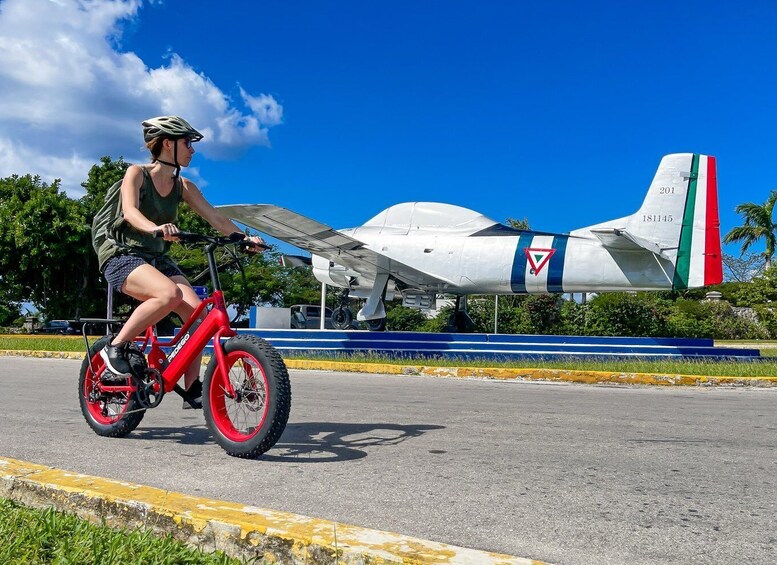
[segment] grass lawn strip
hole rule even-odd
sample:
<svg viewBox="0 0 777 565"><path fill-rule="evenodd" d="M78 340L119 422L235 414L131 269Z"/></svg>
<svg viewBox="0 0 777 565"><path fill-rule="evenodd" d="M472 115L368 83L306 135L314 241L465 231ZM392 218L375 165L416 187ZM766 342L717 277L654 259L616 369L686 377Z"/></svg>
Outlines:
<svg viewBox="0 0 777 565"><path fill-rule="evenodd" d="M0 498L0 563L25 565L40 563L74 563L86 565L97 565L135 563L210 565L236 565L246 562L231 558L222 552L204 553L190 547L168 535L160 537L147 530L122 530L94 524L70 514L57 511L51 508L45 509L28 508L8 499Z"/></svg>

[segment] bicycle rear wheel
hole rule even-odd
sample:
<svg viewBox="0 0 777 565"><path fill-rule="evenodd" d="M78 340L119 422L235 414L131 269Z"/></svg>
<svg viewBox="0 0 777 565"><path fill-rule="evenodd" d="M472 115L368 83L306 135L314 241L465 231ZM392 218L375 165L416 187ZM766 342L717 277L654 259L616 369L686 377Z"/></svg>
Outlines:
<svg viewBox="0 0 777 565"><path fill-rule="evenodd" d="M90 364L89 359L84 359L80 370L78 392L81 410L84 417L89 426L100 436L113 437L125 437L139 425L145 414L136 398L134 392L105 392L102 388L100 379L105 368L105 364L99 353L108 342L109 337L106 336L97 341L92 347L93 356Z"/></svg>
<svg viewBox="0 0 777 565"><path fill-rule="evenodd" d="M254 336L237 336L223 343L226 365L223 369L236 393L231 397L217 367L216 355L212 357L203 378L203 407L206 423L216 441L229 455L246 458L258 456L270 449L277 442L284 430L288 420L291 403L291 391L287 369L281 357L269 343Z"/></svg>

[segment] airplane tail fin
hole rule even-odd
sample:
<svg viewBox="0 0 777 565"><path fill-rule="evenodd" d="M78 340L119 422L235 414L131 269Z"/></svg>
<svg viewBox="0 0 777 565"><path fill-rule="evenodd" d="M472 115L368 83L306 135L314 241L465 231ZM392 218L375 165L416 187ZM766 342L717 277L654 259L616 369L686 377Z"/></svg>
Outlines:
<svg viewBox="0 0 777 565"><path fill-rule="evenodd" d="M605 248L623 250L646 250L671 262L674 266L672 288L683 289L722 283L722 259L717 194L716 159L711 156L687 153L668 155L663 158L643 203L638 212L628 217L575 231L587 231L597 237Z"/></svg>

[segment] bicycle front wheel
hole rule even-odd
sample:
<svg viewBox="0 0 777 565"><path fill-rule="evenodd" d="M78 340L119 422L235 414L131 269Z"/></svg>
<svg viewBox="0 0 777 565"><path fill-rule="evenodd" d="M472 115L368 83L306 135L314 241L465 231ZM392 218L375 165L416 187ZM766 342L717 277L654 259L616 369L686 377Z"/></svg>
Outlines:
<svg viewBox="0 0 777 565"><path fill-rule="evenodd" d="M203 377L203 407L206 423L215 440L229 455L246 458L258 456L270 449L279 439L287 424L291 403L291 390L287 369L281 357L269 343L254 336L238 336L228 340L223 344L226 364L222 371L217 371L217 360L214 354ZM234 391L234 395L230 395L222 374L228 378Z"/></svg>

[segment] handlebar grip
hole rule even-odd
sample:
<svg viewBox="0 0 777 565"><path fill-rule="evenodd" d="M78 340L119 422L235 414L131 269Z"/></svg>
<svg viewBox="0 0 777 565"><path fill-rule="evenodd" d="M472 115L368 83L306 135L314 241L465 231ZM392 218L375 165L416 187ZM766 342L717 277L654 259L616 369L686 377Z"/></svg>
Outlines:
<svg viewBox="0 0 777 565"><path fill-rule="evenodd" d="M235 232L226 237L214 237L192 232L179 231L171 236L183 243L192 243L205 242L214 243L218 245L223 245L232 243L244 247L255 247L264 250L270 249L270 246L263 244L257 244L247 239L245 234L241 232ZM152 234L154 238L163 238L164 234L162 230L154 230Z"/></svg>
<svg viewBox="0 0 777 565"><path fill-rule="evenodd" d="M238 242L239 246L246 249L250 248L254 248L262 250L268 250L272 248L270 246L263 243L256 243L251 241L247 239L245 239Z"/></svg>
<svg viewBox="0 0 777 565"><path fill-rule="evenodd" d="M198 239L201 235L190 232L180 231L173 235L173 237L177 237L179 241L185 241L189 239ZM162 230L156 230L152 232L154 238L163 238L164 234Z"/></svg>

